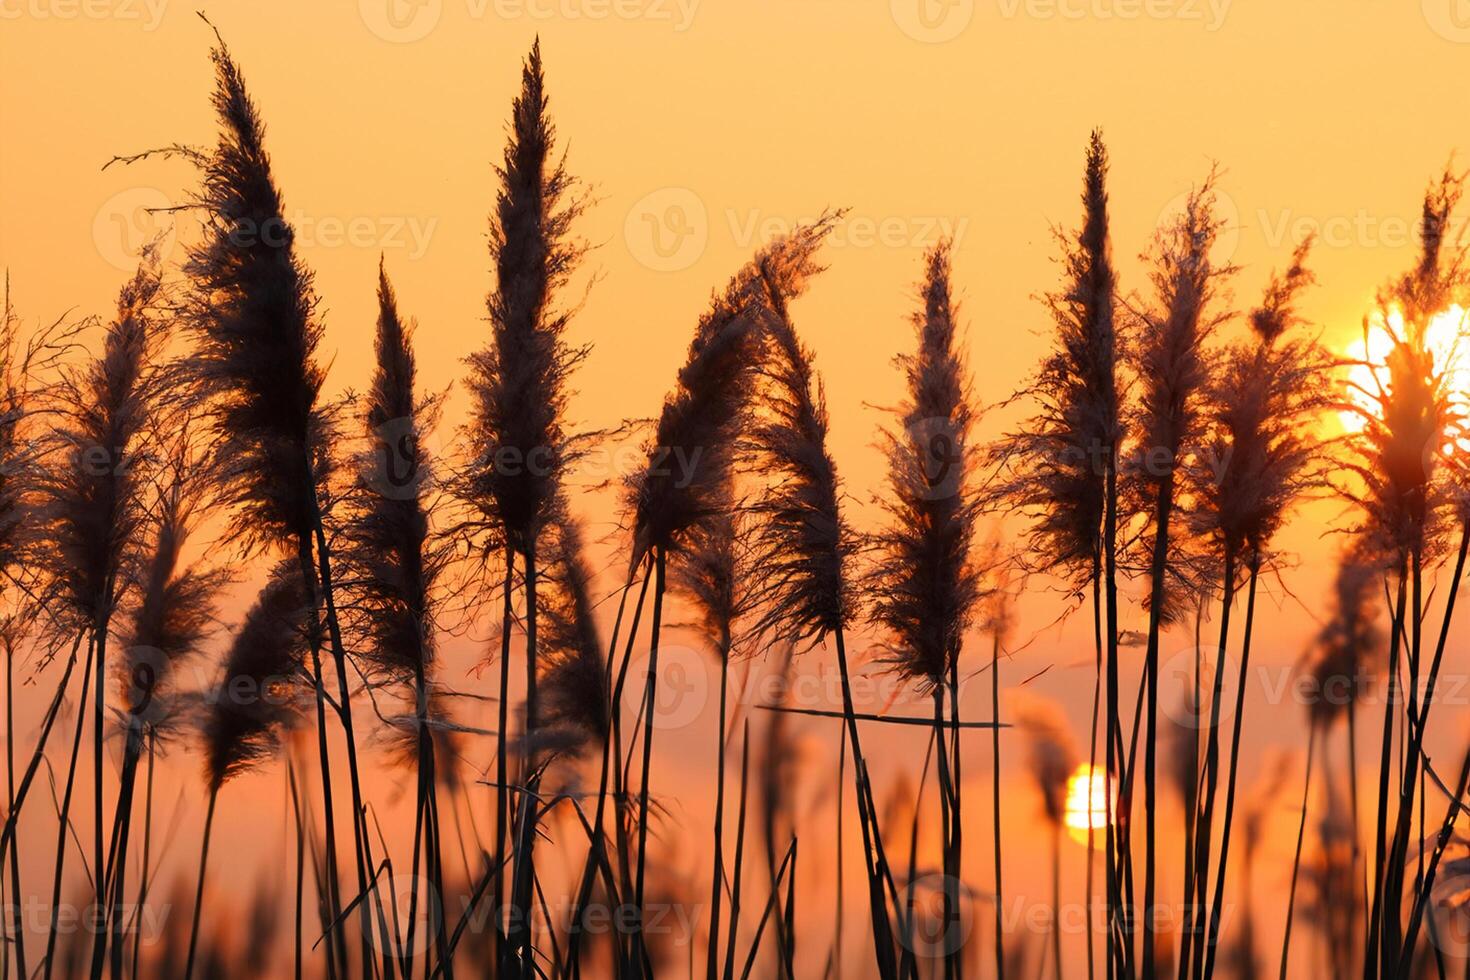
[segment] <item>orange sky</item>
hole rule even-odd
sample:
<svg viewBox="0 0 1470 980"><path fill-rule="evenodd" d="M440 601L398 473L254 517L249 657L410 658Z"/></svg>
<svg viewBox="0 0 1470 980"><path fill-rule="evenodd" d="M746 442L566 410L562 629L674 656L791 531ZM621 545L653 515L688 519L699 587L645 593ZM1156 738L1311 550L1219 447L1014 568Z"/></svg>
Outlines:
<svg viewBox="0 0 1470 980"><path fill-rule="evenodd" d="M404 311L416 317L424 382L446 388L485 337L486 219L520 58L540 33L555 116L571 170L589 183L597 201L578 229L595 247L579 285L596 278L571 335L595 347L576 378L575 421L592 429L655 413L707 296L768 235L833 205L851 209L825 255L830 267L794 310L826 380L836 454L859 512L881 479L873 431L899 390L891 358L911 344L907 318L923 248L950 232L978 396L992 402L1013 392L1041 354L1047 321L1034 295L1055 285L1051 224L1076 222L1083 144L1091 126L1103 126L1112 155L1113 240L1125 291L1145 290L1137 255L1185 190L1218 160L1227 256L1242 267L1236 293L1244 306L1307 230L1320 234L1303 311L1339 349L1351 338L1376 286L1410 262L1419 193L1466 137L1470 29L1451 0L775 0L387 0L293 2L209 3L203 6L237 56L268 126L267 143L304 259L317 272L334 390L362 384L368 374L377 255L384 254ZM106 311L139 243L164 220L144 210L181 203L192 174L183 163L157 160L101 171L108 158L175 142L211 142L209 31L183 0L0 0L0 264L9 270L17 310L29 321ZM1091 684L1087 622L1043 632L1004 676L1008 686L1058 662L1033 690L1066 701L1080 734ZM1334 545L1320 534L1341 508L1323 503L1288 530L1283 544L1300 558L1286 585L1312 609L1325 593ZM1264 606L1258 655L1266 665L1290 665L1315 625L1303 607L1275 594ZM1251 753L1301 738L1300 711L1254 693ZM1027 637L1057 616L1056 599L1040 590L1024 604ZM612 498L584 494L580 502L599 535L611 530ZM896 739L887 765L917 767L918 740ZM1450 745L1462 732L1463 703L1438 717L1438 732ZM1025 825L1035 801L1018 787L1013 818ZM455 679L477 651L465 641L454 651ZM686 801L699 827L706 821L701 789ZM174 762L186 786L193 762ZM1463 629L1453 656L1468 655Z"/></svg>

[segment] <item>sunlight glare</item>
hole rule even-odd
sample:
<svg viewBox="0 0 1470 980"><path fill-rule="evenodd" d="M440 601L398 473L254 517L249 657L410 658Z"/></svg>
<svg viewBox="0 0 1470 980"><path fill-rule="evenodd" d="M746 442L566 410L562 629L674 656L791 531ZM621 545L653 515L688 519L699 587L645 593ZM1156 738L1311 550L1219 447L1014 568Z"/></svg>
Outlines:
<svg viewBox="0 0 1470 980"><path fill-rule="evenodd" d="M1103 767L1094 767L1085 762L1080 764L1068 780L1064 822L1069 834L1079 841L1085 842L1089 832L1105 828L1108 822L1108 777Z"/></svg>
<svg viewBox="0 0 1470 980"><path fill-rule="evenodd" d="M1433 357L1436 372L1442 377L1454 409L1454 417L1450 424L1445 452L1470 452L1470 310L1454 305L1430 319L1425 338L1425 345ZM1344 354L1348 363L1348 400L1355 407L1338 412L1342 427L1349 433L1362 432L1367 423L1367 417L1380 415L1376 392L1391 382L1387 363L1397 338L1405 335L1402 312L1395 308L1389 312L1386 325L1381 315L1370 319L1366 337L1360 337L1349 345Z"/></svg>

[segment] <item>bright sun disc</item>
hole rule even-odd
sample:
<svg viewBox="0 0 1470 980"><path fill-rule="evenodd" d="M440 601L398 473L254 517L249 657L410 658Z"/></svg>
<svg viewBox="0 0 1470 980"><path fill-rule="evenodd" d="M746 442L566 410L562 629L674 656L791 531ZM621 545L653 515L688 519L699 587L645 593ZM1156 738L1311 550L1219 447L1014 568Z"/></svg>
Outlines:
<svg viewBox="0 0 1470 980"><path fill-rule="evenodd" d="M1348 362L1348 397L1355 408L1339 411L1340 420L1346 432L1361 432L1367 424L1367 418L1382 414L1375 393L1390 384L1390 374L1387 363L1395 345L1395 337L1403 337L1405 328L1402 312L1395 308L1389 312L1386 324L1382 315L1375 315L1369 322L1366 337L1361 337L1348 346L1345 355ZM1470 320L1470 311L1456 304L1431 318L1425 333L1425 346L1432 356L1436 372L1441 375L1456 416L1451 422L1446 452L1454 451L1457 442L1462 450L1470 450L1470 424L1466 414L1470 407L1470 338L1466 335Z"/></svg>
<svg viewBox="0 0 1470 980"><path fill-rule="evenodd" d="M1087 763L1081 763L1068 780L1064 823L1072 837L1085 841L1089 832L1106 828L1108 821L1108 780L1106 772L1102 767L1093 767Z"/></svg>

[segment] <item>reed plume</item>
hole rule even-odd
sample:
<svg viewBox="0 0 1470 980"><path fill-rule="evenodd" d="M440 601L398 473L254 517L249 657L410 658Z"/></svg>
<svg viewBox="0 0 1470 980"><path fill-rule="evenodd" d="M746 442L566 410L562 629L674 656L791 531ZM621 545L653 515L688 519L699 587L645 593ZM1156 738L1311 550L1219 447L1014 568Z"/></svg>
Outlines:
<svg viewBox="0 0 1470 980"><path fill-rule="evenodd" d="M534 736L560 754L576 757L610 738L612 706L604 644L595 616L594 576L585 556L581 525L574 519L566 515L557 519L547 575L548 588L540 612L544 624L540 657L542 667L540 731Z"/></svg>
<svg viewBox="0 0 1470 980"><path fill-rule="evenodd" d="M1041 797L1043 817L1051 831L1053 908L1052 932L1052 955L1054 975L1060 980L1063 975L1061 955L1060 894L1060 844L1065 825L1068 782L1078 763L1078 755L1064 717L1053 704L1029 700L1017 714L1017 725L1027 737L1032 777Z"/></svg>
<svg viewBox="0 0 1470 980"><path fill-rule="evenodd" d="M448 542L433 533L434 463L424 443L438 417L440 398L419 396L413 340L417 325L400 317L396 296L380 259L377 288L378 310L375 339L375 368L361 412L366 446L355 460L349 517L342 532L345 571L363 663L375 677L407 689L413 704L414 740L413 767L417 777L415 835L413 846L414 888L410 897L409 936L401 954L406 974L409 969L419 896L417 869L421 853L428 866L428 882L434 894L424 898L431 912L442 911L444 893L438 816L435 747L431 714L439 582L451 558ZM441 968L449 979L453 976L442 914L433 922Z"/></svg>
<svg viewBox="0 0 1470 980"><path fill-rule="evenodd" d="M958 663L981 590L980 572L971 554L978 504L972 481L972 398L966 364L959 350L951 285L950 243L948 239L928 251L920 307L913 315L919 350L896 361L907 378L907 399L897 411L901 431L886 431L881 442L887 454L889 495L880 499L889 523L872 538L877 562L866 586L871 599L870 616L884 631L896 671L932 692L940 790L940 810L946 884L943 901L946 918L958 907L957 883L963 878L958 728L947 728L944 720L958 721ZM960 960L960 949L947 950L951 970ZM949 693L950 711L946 716L945 693Z"/></svg>
<svg viewBox="0 0 1470 980"><path fill-rule="evenodd" d="M299 720L302 712L302 690L306 683L306 653L310 643L309 600L292 564L284 560L273 567L268 580L237 629L227 652L222 678L217 685L203 726L206 784L214 791L231 779L256 767L279 751L281 733Z"/></svg>
<svg viewBox="0 0 1470 980"><path fill-rule="evenodd" d="M1244 708L1244 688L1252 635L1254 601L1261 572L1271 564L1271 543L1295 504L1323 484L1322 441L1314 435L1320 415L1330 404L1330 359L1317 341L1296 335L1303 322L1294 309L1301 291L1314 281L1305 263L1313 240L1309 237L1298 245L1286 270L1270 277L1261 302L1248 316L1251 337L1228 348L1218 362L1218 375L1208 384L1207 433L1201 458L1192 467L1197 506L1184 517L1195 542L1218 566L1223 589L1219 650L1227 649L1232 610L1244 571L1247 615L1242 645L1242 672L1236 692L1230 785L1226 790L1225 827L1232 817L1235 759ZM1217 668L1211 685L1201 800L1194 815L1194 897L1189 914L1204 910L1219 768L1219 727L1224 674ZM1197 975L1207 955L1196 934L1185 933L1184 946ZM1227 871L1228 846L1225 842L1217 872L1222 880ZM1212 945L1216 937L1211 933L1204 941Z"/></svg>
<svg viewBox="0 0 1470 980"><path fill-rule="evenodd" d="M42 331L22 344L19 320L12 307L8 273L5 282L4 308L0 318L0 600L0 642L5 648L6 691L5 720L6 756L6 823L0 846L0 870L9 849L9 889L14 897L23 895L18 849L9 847L24 797L42 760L46 744L76 661L75 645L64 669L52 704L45 716L33 759L17 790L15 770L14 694L16 674L14 654L36 615L43 610L35 594L47 592L47 583L34 572L33 548L36 538L32 512L35 502L31 469L38 456L29 421L38 408L40 382L37 375L49 359L52 330ZM12 901L12 932L17 970L24 975L27 969L22 902Z"/></svg>
<svg viewBox="0 0 1470 980"><path fill-rule="evenodd" d="M565 422L569 376L586 351L568 345L565 334L573 309L560 306L558 298L586 249L570 232L587 203L575 193L576 181L554 155L555 131L548 110L544 71L538 39L522 66L521 87L515 100L503 162L496 170L500 183L488 238L497 281L487 301L491 330L490 345L468 358L471 405L465 434L476 455L454 483L465 513L459 531L483 564L502 553L505 569L501 661L500 749L497 759L497 852L507 839L506 822L511 814L505 788L509 775L506 746L511 581L517 554L523 562L527 612L526 733L534 733L539 726L536 581L538 542L556 514L564 474L576 455ZM534 865L535 828L527 824L515 833L516 870L511 889L517 927L506 954L520 957L520 970L531 970L530 904ZM523 771L529 780L535 772L533 738L526 738ZM497 872L492 905L497 910L503 899L501 878Z"/></svg>
<svg viewBox="0 0 1470 980"><path fill-rule="evenodd" d="M1158 232L1152 253L1150 276L1156 295L1153 305L1141 312L1134 367L1140 382L1134 425L1139 441L1128 489L1132 507L1147 525L1140 539L1149 579L1149 623L1145 661L1145 844L1143 906L1153 908L1156 880L1158 654L1162 627L1177 616L1186 597L1180 587L1183 565L1175 559L1178 542L1174 522L1178 496L1178 474L1188 451L1198 445L1203 421L1204 393L1211 365L1205 345L1224 316L1213 309L1220 281L1234 270L1215 264L1210 254L1223 223L1214 213L1214 173L1188 195L1183 212ZM1153 917L1145 915L1142 975L1155 975L1156 936ZM1137 774L1130 765L1120 789L1119 813L1130 814ZM1132 844L1128 822L1120 830L1120 850L1126 853Z"/></svg>
<svg viewBox="0 0 1470 980"><path fill-rule="evenodd" d="M873 538L877 564L865 585L871 598L870 615L887 635L895 670L931 689L945 685L957 661L981 591L980 576L971 555L977 506L970 480L972 411L968 373L958 346L950 285L950 244L947 240L927 253L922 308L913 317L919 340L917 353L897 359L907 378L907 400L896 412L902 429L883 433L882 444L887 453L889 495L879 500L890 520Z"/></svg>
<svg viewBox="0 0 1470 980"><path fill-rule="evenodd" d="M1463 188L1462 179L1446 171L1425 193L1421 214L1419 260L1412 269L1380 291L1374 315L1364 321L1364 345L1381 338L1388 346L1381 363L1365 363L1367 381L1349 381L1348 408L1356 412L1363 428L1352 440L1344 467L1353 483L1339 488L1362 511L1358 532L1368 555L1377 558L1388 581L1395 583L1387 664L1389 695L1385 709L1380 757L1373 896L1366 953L1367 963L1388 974L1414 955L1408 938L1416 934L1417 923L1405 929L1401 897L1422 760L1422 739L1453 615L1470 535L1462 524L1459 550L1437 642L1426 675L1424 657L1425 571L1444 561L1446 540L1456 514L1452 470L1443 464L1456 409L1445 365L1428 343L1432 323L1446 312L1465 287L1462 251L1445 239ZM1395 790L1390 790L1395 720L1402 702L1408 726L1400 748L1400 776ZM1389 794L1398 796L1397 817L1389 834Z"/></svg>
<svg viewBox="0 0 1470 980"><path fill-rule="evenodd" d="M123 637L123 660L116 673L123 713L125 742L117 808L113 829L113 862L104 880L111 891L111 976L121 980L125 936L122 904L125 892L128 849L137 772L145 745L179 718L182 699L173 688L173 676L183 661L198 652L213 626L217 596L229 577L225 572L198 564L184 565L181 556L195 518L200 482L180 467L159 496L151 553L131 571L136 578L132 590L138 597ZM94 945L94 972L99 972L104 943Z"/></svg>
<svg viewBox="0 0 1470 980"><path fill-rule="evenodd" d="M44 580L35 574L36 544L36 485L33 469L45 447L35 437L31 419L45 408L45 386L40 376L59 353L54 345L65 340L62 320L22 342L20 319L12 308L8 273L5 279L4 309L0 316L0 584L6 599L3 618L4 631L11 635L37 612L37 603L26 599L46 591Z"/></svg>
<svg viewBox="0 0 1470 980"><path fill-rule="evenodd" d="M835 643L843 694L843 710L851 752L862 835L877 966L882 976L894 975L897 965L884 888L888 868L855 717L844 631L858 616L857 585L851 564L858 542L840 507L841 484L826 442L829 423L824 393L813 366L811 353L802 343L788 312L781 265L771 257L759 263L769 306L765 333L768 349L761 371L761 413L753 423L748 441L766 486L749 508L757 522L752 599L761 609L755 629L780 641L806 646L831 636ZM829 215L804 233L815 244L824 237L839 215Z"/></svg>
<svg viewBox="0 0 1470 980"><path fill-rule="evenodd" d="M123 577L129 549L145 519L144 499L149 459L145 445L161 377L156 362L165 330L157 304L162 276L154 254L146 253L134 277L120 289L115 316L104 326L101 354L80 367L66 368L50 390L50 412L57 420L49 436L48 458L40 469L36 484L37 509L33 517L43 543L36 553L49 564L47 579L55 584L55 617L73 630L92 630L101 640L125 582Z"/></svg>
<svg viewBox="0 0 1470 980"><path fill-rule="evenodd" d="M224 671L211 696L210 709L203 721L205 772L209 796L200 855L194 907L185 977L193 975L215 803L223 783L251 770L278 753L283 732L298 722L305 706L308 671L305 661L308 652L320 642L308 634L314 628L310 614L311 598L294 560L278 562L235 634L225 660Z"/></svg>
<svg viewBox="0 0 1470 980"><path fill-rule="evenodd" d="M1082 197L1083 222L1075 234L1057 233L1064 279L1062 288L1044 298L1054 324L1053 346L1025 393L1039 409L1020 430L1007 436L991 451L1000 475L986 495L988 501L1029 517L1030 550L1024 560L1031 569L1059 574L1079 591L1091 590L1096 668L1089 761L1096 766L1099 705L1106 677L1105 755L1110 779L1118 780L1120 763L1114 748L1119 739L1117 643L1118 623L1116 579L1118 500L1118 451L1123 438L1125 386L1120 376L1121 345L1116 312L1117 278L1111 255L1107 188L1108 154L1100 129L1092 132L1086 154ZM1106 833L1106 889L1111 937L1121 899L1117 890L1115 820L1108 819ZM1110 941L1109 952L1120 968L1123 950ZM1089 837L1088 892L1091 896L1092 841ZM1088 938L1089 977L1093 975L1092 936ZM997 971L1004 970L1004 958L997 950Z"/></svg>
<svg viewBox="0 0 1470 980"><path fill-rule="evenodd" d="M99 876L105 862L103 796L107 647L113 617L128 580L128 565L136 559L136 539L145 519L144 493L150 468L146 448L163 376L157 363L166 328L159 306L161 274L154 251L146 248L136 274L119 291L115 314L104 327L100 354L81 365L66 368L51 388L50 411L57 421L47 438L50 445L36 479L38 558L49 586L50 624L66 633L89 635L91 676L85 679L82 700L92 693L94 823L92 865ZM66 831L82 725L79 718L63 796L53 895L58 897L65 865ZM97 880L97 902L105 907L104 884ZM48 938L48 972L53 959L55 938ZM100 975L100 963L94 954L92 976Z"/></svg>
<svg viewBox="0 0 1470 980"><path fill-rule="evenodd" d="M555 129L550 116L539 40L523 63L521 89L514 102L503 163L495 169L501 184L490 223L490 251L497 283L487 302L492 334L490 345L470 357L467 384L473 398L468 432L478 455L460 490L475 516L483 556L488 559L494 544L503 544L522 554L533 548L541 531L554 519L562 479L574 456L565 427L569 375L585 351L569 346L564 336L573 311L559 308L557 298L581 260L586 247L570 233L586 202L575 195L577 181L555 157Z"/></svg>
<svg viewBox="0 0 1470 980"><path fill-rule="evenodd" d="M641 909L648 824L648 797L659 645L669 557L686 554L697 537L709 530L705 523L722 519L732 508L732 474L742 451L742 434L752 429L752 397L757 385L763 349L775 309L802 292L810 278L821 270L814 256L838 217L830 212L767 245L733 277L699 321L673 390L666 397L648 449L647 462L626 482L625 497L633 523L631 570L650 560L655 578L649 663L644 701L645 707L638 809L638 873L634 883L635 905ZM634 956L641 939L636 931Z"/></svg>
<svg viewBox="0 0 1470 980"><path fill-rule="evenodd" d="M325 630L309 627L311 669L317 686L318 752L322 772L327 874L334 897L337 890L336 834L326 733L328 704L322 680L321 645L329 645L337 678L336 714L346 737L358 893L368 893L366 842L347 659L338 618L323 514L332 452L332 420L320 397L325 374L317 359L322 330L311 271L302 262L264 144L265 127L229 49L220 40L212 51L216 84L213 101L220 129L214 149L196 156L202 179L193 204L204 225L201 240L189 249L183 268L192 283L183 314L195 345L187 363L195 389L198 413L207 424L217 498L232 508L230 532L248 550L267 548L296 556L309 598L309 615L325 619ZM371 957L372 899L359 904L362 956Z"/></svg>
<svg viewBox="0 0 1470 980"><path fill-rule="evenodd" d="M1378 569L1350 551L1340 561L1334 582L1332 606L1328 620L1317 634L1310 666L1317 698L1315 706L1323 721L1330 721L1351 711L1362 696L1375 668L1375 656L1382 647L1385 639L1378 623L1377 596L1380 590Z"/></svg>

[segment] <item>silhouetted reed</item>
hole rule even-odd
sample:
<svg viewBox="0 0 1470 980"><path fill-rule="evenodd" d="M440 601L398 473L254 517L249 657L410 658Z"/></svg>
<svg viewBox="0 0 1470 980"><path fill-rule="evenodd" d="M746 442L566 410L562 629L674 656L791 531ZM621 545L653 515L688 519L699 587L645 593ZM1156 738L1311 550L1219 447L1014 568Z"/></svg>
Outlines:
<svg viewBox="0 0 1470 980"><path fill-rule="evenodd" d="M1181 588L1182 565L1174 560L1178 534L1175 521L1181 471L1188 453L1198 445L1204 420L1205 387L1210 377L1211 361L1205 345L1224 316L1213 308L1221 280L1233 271L1228 265L1216 266L1210 254L1223 223L1214 212L1214 174L1187 195L1183 211L1158 232L1149 261L1155 300L1141 312L1134 367L1139 379L1135 426L1139 442L1132 451L1137 458L1128 487L1131 508L1147 525L1140 536L1141 564L1147 568L1149 582L1144 741L1145 842L1143 908L1155 906L1156 882L1158 652L1162 627L1176 618L1187 596ZM1155 975L1156 936L1154 916L1144 915L1142 975ZM1119 814L1131 815L1136 773L1130 764L1120 787ZM1120 828L1121 859L1130 864L1131 833L1126 815Z"/></svg>
<svg viewBox="0 0 1470 980"><path fill-rule="evenodd" d="M1028 700L1017 713L1017 724L1028 739L1031 775L1042 799L1042 812L1051 837L1053 915L1051 925L1053 975L1061 980L1063 974L1061 944L1060 847L1065 824L1069 780L1078 765L1078 755L1063 715L1053 704Z"/></svg>
<svg viewBox="0 0 1470 980"><path fill-rule="evenodd" d="M532 735L556 754L577 757L610 737L612 707L604 644L597 622L593 574L585 556L581 526L571 517L562 517L557 520L546 577L548 586L540 613L543 620L541 659L541 703L540 729Z"/></svg>
<svg viewBox="0 0 1470 980"><path fill-rule="evenodd" d="M633 884L635 907L642 908L644 865L648 825L648 803L659 645L669 555L680 561L710 522L730 513L733 468L742 451L742 433L763 428L751 420L751 399L759 378L764 342L783 318L785 301L802 293L810 277L821 270L814 257L837 217L828 213L814 223L800 226L762 249L713 300L699 322L674 389L666 397L648 449L647 461L626 483L626 499L633 521L630 572L647 560L652 564L654 584L650 651L645 689L638 811L638 870ZM638 955L639 933L635 931L633 955ZM750 592L750 601L767 598Z"/></svg>
<svg viewBox="0 0 1470 980"><path fill-rule="evenodd" d="M123 661L117 670L125 740L117 809L113 828L112 863L102 880L111 892L111 976L120 980L125 939L123 913L128 849L137 771L145 745L177 723L185 697L174 689L174 674L184 660L198 653L213 624L216 601L228 575L200 564L184 565L182 553L194 523L200 485L181 462L157 500L151 554L132 571L137 600L123 637ZM94 974L99 971L104 942L94 945ZM187 455L186 447L176 451Z"/></svg>
<svg viewBox="0 0 1470 980"><path fill-rule="evenodd" d="M192 202L204 225L201 240L190 247L183 267L192 285L183 310L194 343L187 365L196 390L197 412L207 424L218 500L232 508L231 535L248 550L263 547L295 556L310 599L309 614L325 619L325 630L311 628L311 669L317 686L319 755L322 772L328 877L336 882L336 835L326 731L328 705L322 679L321 644L329 645L337 677L336 712L345 736L353 810L353 841L359 895L369 889L363 811L347 660L338 619L323 513L331 451L331 418L320 397L324 374L317 357L322 330L311 272L300 259L264 144L264 125L228 48L220 41L212 51L216 85L213 102L220 127L215 148L197 157L202 183ZM371 901L360 902L362 955L370 957Z"/></svg>
<svg viewBox="0 0 1470 980"><path fill-rule="evenodd" d="M1331 402L1329 357L1313 339L1296 336L1301 323L1294 306L1301 290L1314 280L1304 263L1312 242L1310 237L1297 246L1287 270L1270 278L1261 302L1248 316L1251 337L1226 349L1209 384L1208 430L1202 455L1211 461L1194 463L1195 507L1186 517L1196 547L1218 564L1223 591L1218 651L1228 650L1231 615L1244 567L1247 613L1231 743L1231 773L1226 793L1225 826L1230 824L1252 634L1254 602L1261 572L1272 564L1272 541L1294 505L1323 485L1322 441L1315 434L1321 415ZM1186 907L1192 923L1203 923L1219 765L1219 727L1222 711L1223 671L1217 664L1209 696L1209 712L1200 796L1194 814L1193 900ZM1198 928L1185 930L1182 949L1197 976L1207 956ZM1218 877L1225 878L1229 834L1223 837ZM1215 889L1216 902L1223 899L1223 882ZM1204 938L1213 946L1213 932Z"/></svg>
<svg viewBox="0 0 1470 980"><path fill-rule="evenodd" d="M497 279L487 302L492 342L468 359L471 408L465 431L474 458L458 477L455 489L466 514L459 529L483 564L503 554L505 615L502 624L496 852L508 842L506 824L514 808L508 802L506 740L511 581L516 555L523 561L526 598L526 733L538 729L537 550L542 534L555 517L564 473L576 455L565 422L569 375L585 352L567 345L564 334L574 309L560 305L559 298L586 247L571 235L571 226L585 208L585 200L575 194L576 181L554 155L555 130L549 115L539 39L523 64L520 90L514 101L503 163L497 169L500 185L490 223L490 251ZM535 828L527 824L514 832L515 871L510 902L517 912L506 955L518 957L520 966L503 968L531 971L530 903L534 869ZM536 771L533 737L524 741L523 777L530 780ZM501 879L497 872L491 908L498 909L503 899Z"/></svg>
<svg viewBox="0 0 1470 980"><path fill-rule="evenodd" d="M1118 452L1123 436L1123 402L1126 392L1120 376L1121 347L1116 312L1116 275L1111 256L1107 189L1108 155L1100 130L1093 131L1087 148L1082 195L1083 221L1076 234L1057 233L1064 279L1061 289L1045 297L1055 328L1053 347L1024 393L1037 403L1038 410L1020 430L1005 437L991 452L1002 469L986 496L996 504L1030 517L1030 551L1020 558L1030 569L1058 573L1078 590L1091 589L1096 671L1089 763L1097 765L1096 733L1101 689L1107 677L1105 752L1110 779L1117 780L1120 761L1113 750L1119 736L1117 645L1118 621L1116 579L1118 502ZM1109 910L1117 911L1115 820L1108 819L1106 833L1106 882ZM1093 975L1092 936L1088 938L1089 978ZM1122 951L1110 941L1110 954L1121 961ZM997 952L997 971L1004 970L1004 958ZM1092 844L1089 838L1089 896ZM1117 923L1110 913L1110 937Z"/></svg>
<svg viewBox="0 0 1470 980"><path fill-rule="evenodd" d="M279 751L283 731L300 720L305 703L308 672L305 655L320 642L308 634L314 627L310 611L312 601L302 580L299 566L290 559L278 563L232 639L222 676L210 697L211 703L203 722L205 772L209 798L202 840L188 957L184 976L189 980L195 961L209 847L217 798L223 783L258 766Z"/></svg>
<svg viewBox="0 0 1470 980"><path fill-rule="evenodd" d="M37 594L49 591L43 574L36 575L36 527L32 518L35 502L31 472L39 454L31 418L42 408L43 383L39 376L55 352L50 346L57 333L64 333L59 322L22 342L20 320L12 308L9 278L6 274L3 312L0 316L0 604L0 643L4 644L6 663L6 823L0 845L0 875L9 852L9 880L12 897L12 933L17 971L25 976L27 968L22 904L18 899L23 893L18 848L10 847L21 807L37 771L76 662L76 652L83 635L77 632L54 697L45 715L33 758L17 789L14 722L15 654L37 616L44 611Z"/></svg>
<svg viewBox="0 0 1470 980"><path fill-rule="evenodd" d="M1432 323L1459 297L1465 284L1461 251L1445 238L1462 192L1462 180L1447 172L1425 193L1420 226L1420 256L1414 268L1381 291L1374 316L1364 322L1364 346L1379 338L1388 345L1381 362L1364 364L1369 379L1350 382L1348 408L1357 413L1362 429L1350 441L1349 458L1343 463L1353 483L1339 487L1363 512L1358 531L1361 545L1395 586L1387 664L1388 689L1381 746L1373 881L1375 885L1367 937L1365 970L1373 967L1388 975L1413 956L1403 921L1403 884L1422 760L1422 739L1464 568L1466 535L1464 531L1437 644L1426 674L1423 653L1425 571L1443 562L1447 535L1456 516L1450 470L1443 464L1454 408L1445 367L1428 341ZM1398 721L1406 721L1396 788L1390 790L1394 734ZM1398 797L1397 816L1389 833L1389 794Z"/></svg>
<svg viewBox="0 0 1470 980"><path fill-rule="evenodd" d="M916 353L896 360L907 379L906 400L896 411L899 431L885 431L882 441L888 459L888 495L878 498L888 517L887 525L872 537L877 562L866 584L872 619L882 628L894 668L904 677L917 682L933 696L945 876L944 909L946 923L958 903L957 886L962 876L962 839L958 728L947 728L945 720L958 721L958 663L981 589L979 568L971 554L978 504L972 480L972 397L966 364L960 352L950 280L950 242L946 240L927 252L921 294L922 307L912 315L919 341ZM955 968L960 950L949 950L947 971ZM951 707L946 715L945 694Z"/></svg>
<svg viewBox="0 0 1470 980"><path fill-rule="evenodd" d="M366 447L356 456L347 518L343 526L344 590L352 599L350 623L358 634L356 647L369 674L406 690L413 703L414 738L413 769L416 774L415 831L412 854L413 877L407 946L400 951L406 976L410 972L414 926L421 897L417 889L420 854L425 858L432 895L422 897L434 916L432 925L443 972L452 979L443 914L443 878L438 815L435 740L431 730L431 696L436 648L438 584L452 556L446 542L435 535L431 524L435 500L434 463L424 443L438 416L439 398L421 396L416 387L415 324L400 317L394 290L380 260L374 372L361 410Z"/></svg>
<svg viewBox="0 0 1470 980"><path fill-rule="evenodd" d="M37 555L45 570L49 626L67 633L89 635L92 700L94 821L92 866L99 877L105 864L103 794L107 647L113 616L127 584L130 563L137 558L136 538L144 522L148 466L147 442L162 381L157 361L166 330L158 305L162 276L155 255L147 249L134 277L119 290L115 315L104 325L100 353L82 364L65 367L49 389L49 412L54 419L45 454L36 472L35 530L39 537ZM53 895L58 897L65 866L65 835L83 720L79 718L62 806ZM105 907L105 886L97 881L97 901ZM94 955L92 977L100 976L101 962ZM48 977L54 956L47 954ZM54 935L47 943L54 953Z"/></svg>
<svg viewBox="0 0 1470 980"><path fill-rule="evenodd" d="M844 631L859 615L856 572L850 565L859 541L840 510L840 481L827 445L828 418L825 397L813 367L811 353L800 340L788 312L781 265L769 258L759 263L770 309L766 331L768 350L762 369L761 412L751 428L750 443L766 485L749 508L758 521L752 567L757 575L751 596L761 610L756 626L759 633L802 646L832 638L836 648L863 841L876 960L881 976L894 976L897 966L884 889L889 874L855 716ZM839 216L829 215L803 232L816 245Z"/></svg>

